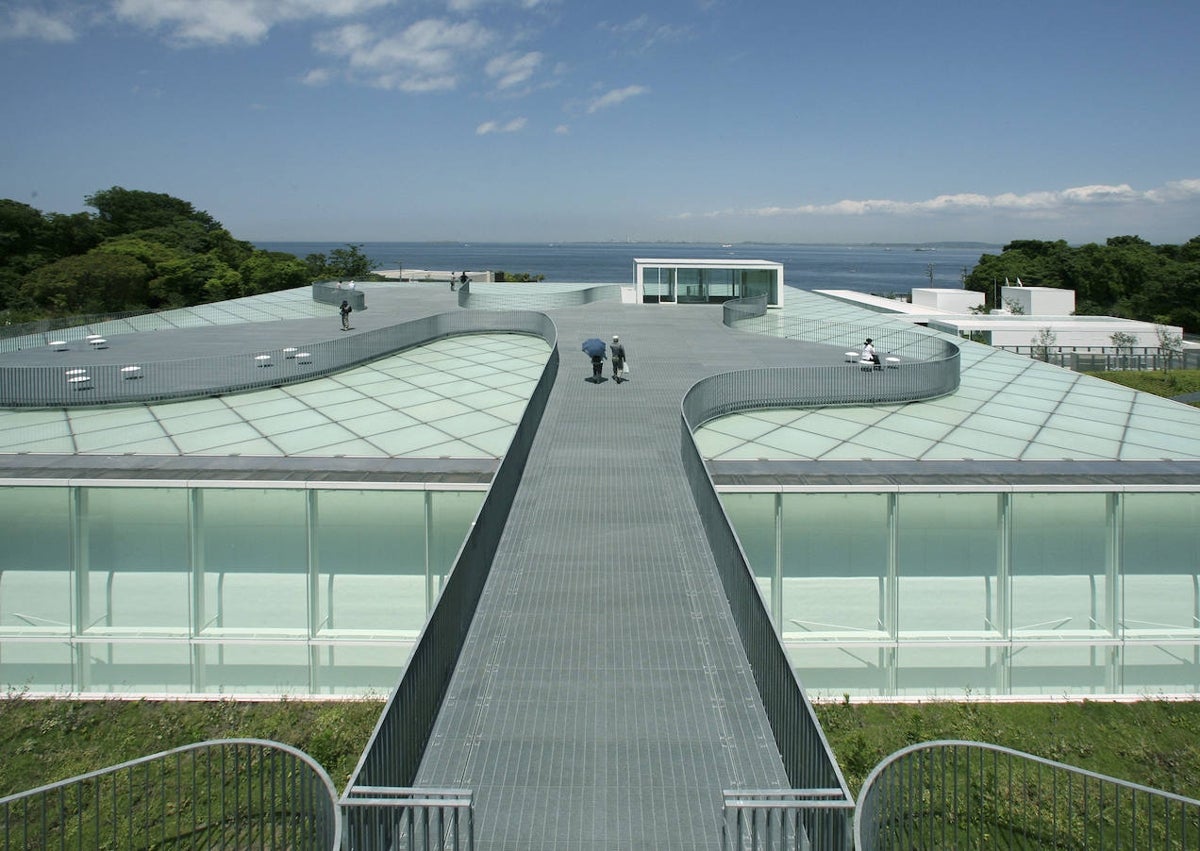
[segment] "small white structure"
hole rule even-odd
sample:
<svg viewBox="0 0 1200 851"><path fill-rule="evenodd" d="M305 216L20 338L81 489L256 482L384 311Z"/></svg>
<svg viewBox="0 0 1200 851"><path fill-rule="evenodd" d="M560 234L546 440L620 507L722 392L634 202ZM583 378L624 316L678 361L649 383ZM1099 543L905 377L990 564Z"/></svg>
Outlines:
<svg viewBox="0 0 1200 851"><path fill-rule="evenodd" d="M1075 291L1069 289L1042 287L1014 286L1001 286L1001 300L1003 305L1009 308L1009 312L1033 316L1069 316L1075 312Z"/></svg>
<svg viewBox="0 0 1200 851"><path fill-rule="evenodd" d="M634 278L637 303L718 303L737 298L766 294L769 308L783 307L784 278L783 265L777 262L745 259L680 259L634 258Z"/></svg>
<svg viewBox="0 0 1200 851"><path fill-rule="evenodd" d="M941 288L912 288L911 293L911 305L955 313L969 313L973 310L982 306L985 301L984 293L972 290Z"/></svg>

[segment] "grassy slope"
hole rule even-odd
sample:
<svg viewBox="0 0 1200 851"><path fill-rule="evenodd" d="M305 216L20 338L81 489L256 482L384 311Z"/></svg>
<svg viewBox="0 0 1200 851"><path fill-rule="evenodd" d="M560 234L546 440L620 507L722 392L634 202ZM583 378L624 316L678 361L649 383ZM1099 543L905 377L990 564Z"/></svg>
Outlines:
<svg viewBox="0 0 1200 851"><path fill-rule="evenodd" d="M1200 701L1178 702L1148 700L1136 703L1020 703L824 704L817 707L819 717L854 793L876 762L903 746L926 740L956 738L991 742L1200 799ZM249 737L279 740L309 753L326 768L340 790L346 783L383 707L379 699L344 702L203 702L30 700L18 697L0 701L0 796L184 744L220 737Z"/></svg>
<svg viewBox="0 0 1200 851"><path fill-rule="evenodd" d="M1165 397L1170 397L1190 393L1200 392L1200 370L1173 370L1168 373L1149 371L1111 371L1085 373L1092 376L1138 390Z"/></svg>

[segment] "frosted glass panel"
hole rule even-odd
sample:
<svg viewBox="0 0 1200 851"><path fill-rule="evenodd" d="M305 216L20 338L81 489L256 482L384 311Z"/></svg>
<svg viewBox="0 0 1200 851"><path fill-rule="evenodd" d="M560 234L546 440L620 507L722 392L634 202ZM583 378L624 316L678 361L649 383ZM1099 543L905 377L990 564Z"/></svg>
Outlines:
<svg viewBox="0 0 1200 851"><path fill-rule="evenodd" d="M0 633L38 632L67 634L70 630L71 610L70 490L66 488L30 487L0 487Z"/></svg>
<svg viewBox="0 0 1200 851"><path fill-rule="evenodd" d="M998 634L997 576L999 557L999 533L998 494L933 493L929 494L905 493L898 499L898 536L899 632L945 634L963 631Z"/></svg>
<svg viewBox="0 0 1200 851"><path fill-rule="evenodd" d="M1090 646L1086 644L1068 644L1045 642L1038 644L1015 645L1012 651L1011 670L1011 694L1043 694L1057 696L1076 694L1099 694L1109 692L1110 668L1115 662L1116 648L1109 646Z"/></svg>
<svg viewBox="0 0 1200 851"><path fill-rule="evenodd" d="M202 674L206 687L201 690L214 693L307 693L309 689L309 651L303 642L287 645L255 644L228 644L203 647L200 657L203 661Z"/></svg>
<svg viewBox="0 0 1200 851"><path fill-rule="evenodd" d="M444 576L453 565L453 561L464 541L472 523L482 504L485 494L481 492L462 491L458 492L433 491L429 494L431 502L431 515L429 565L430 575L436 578Z"/></svg>
<svg viewBox="0 0 1200 851"><path fill-rule="evenodd" d="M1112 634L1107 572L1108 495L1101 493L1016 493L1011 496L1012 518L1012 629L1015 635L1091 633Z"/></svg>
<svg viewBox="0 0 1200 851"><path fill-rule="evenodd" d="M319 492L317 513L318 569L318 635L332 631L351 634L419 631L426 617L425 552L425 493L408 491L338 491Z"/></svg>
<svg viewBox="0 0 1200 851"><path fill-rule="evenodd" d="M84 646L85 660L84 691L123 693L130 691L160 693L185 693L191 691L192 669L190 659L191 650L186 642L152 643L89 643Z"/></svg>
<svg viewBox="0 0 1200 851"><path fill-rule="evenodd" d="M189 598L190 576L188 525L189 521L188 495L186 489L92 488L82 490L81 501L87 543L85 563L88 590L82 599L81 622L84 633L106 630L169 630L187 634L189 623Z"/></svg>
<svg viewBox="0 0 1200 851"><path fill-rule="evenodd" d="M891 694L890 678L894 668L893 662L895 650L888 647L848 644L839 646L794 644L788 646L788 653L797 675L810 697L878 696Z"/></svg>
<svg viewBox="0 0 1200 851"><path fill-rule="evenodd" d="M1124 645L1124 690L1128 693L1151 695L1158 693L1200 693L1200 647L1190 646L1143 644L1139 642Z"/></svg>
<svg viewBox="0 0 1200 851"><path fill-rule="evenodd" d="M1129 493L1122 496L1124 522L1123 549L1123 602L1124 626L1127 633L1193 636L1200 631L1200 493Z"/></svg>
<svg viewBox="0 0 1200 851"><path fill-rule="evenodd" d="M19 691L23 689L53 692L73 691L79 689L75 683L72 657L74 649L65 642L43 643L26 643L6 642L0 655L0 686L5 690Z"/></svg>
<svg viewBox="0 0 1200 851"><path fill-rule="evenodd" d="M886 494L784 494L782 506L782 570L784 578L782 628L785 634L878 631L884 629L884 584L888 561L888 498Z"/></svg>
<svg viewBox="0 0 1200 851"><path fill-rule="evenodd" d="M897 653L897 695L927 694L950 697L961 697L968 693L985 695L996 693L1000 685L1001 663L1004 651L999 647L961 646L915 647L900 647Z"/></svg>
<svg viewBox="0 0 1200 851"><path fill-rule="evenodd" d="M777 496L771 493L729 493L720 495L721 501L740 541L752 569L758 577L769 579L775 575L776 541L775 509Z"/></svg>
<svg viewBox="0 0 1200 851"><path fill-rule="evenodd" d="M1163 574L1168 573L1194 574L1200 571L1200 493L1128 493L1122 496L1124 520L1124 541L1123 564L1125 573Z"/></svg>
<svg viewBox="0 0 1200 851"><path fill-rule="evenodd" d="M314 655L315 661L316 692L323 694L375 692L379 694L387 694L400 679L415 642L395 644L389 642L366 645L332 646L319 648Z"/></svg>
<svg viewBox="0 0 1200 851"><path fill-rule="evenodd" d="M298 490L203 490L202 530L204 578L203 582L202 631L231 630L267 635L278 631L307 635L308 558L306 492Z"/></svg>

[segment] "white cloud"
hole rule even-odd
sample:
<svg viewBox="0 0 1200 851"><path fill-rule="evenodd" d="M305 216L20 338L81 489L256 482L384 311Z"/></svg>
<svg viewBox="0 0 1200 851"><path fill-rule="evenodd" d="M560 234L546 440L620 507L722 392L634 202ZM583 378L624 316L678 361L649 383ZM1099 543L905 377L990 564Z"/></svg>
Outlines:
<svg viewBox="0 0 1200 851"><path fill-rule="evenodd" d="M650 92L649 88L641 85L632 85L624 88L611 90L591 101L586 109L589 114L602 109L617 105L633 97Z"/></svg>
<svg viewBox="0 0 1200 851"><path fill-rule="evenodd" d="M524 117L517 117L503 124L496 121L488 121L481 124L476 128L476 135L486 135L496 133L513 133L521 130L527 125L527 119Z"/></svg>
<svg viewBox="0 0 1200 851"><path fill-rule="evenodd" d="M165 30L171 39L183 44L203 44L258 43L267 35L271 28L281 23L311 19L335 19L352 17L392 4L397 0L114 0L113 9L118 19L151 31Z"/></svg>
<svg viewBox="0 0 1200 851"><path fill-rule="evenodd" d="M1162 203L1200 199L1200 179L1187 179L1169 183L1157 189L1138 191L1127 184L1113 185L1092 185L1056 190L1036 191L1022 194L1004 193L992 196L969 193L942 195L920 201L901 201L881 199L859 200L848 199L829 204L810 204L787 207L777 206L681 214L680 218L758 217L851 216L877 215L896 216L914 216L931 214L984 212L1034 215L1057 214L1073 209L1107 206Z"/></svg>
<svg viewBox="0 0 1200 851"><path fill-rule="evenodd" d="M491 59L485 66L485 72L487 76L495 80L497 89L504 90L510 89L529 80L540 64L544 56L540 52L533 51L522 54L508 53Z"/></svg>
<svg viewBox="0 0 1200 851"><path fill-rule="evenodd" d="M64 43L74 41L78 36L69 11L61 11L55 14L32 8L9 9L0 22L0 40L32 39L52 43Z"/></svg>
<svg viewBox="0 0 1200 851"><path fill-rule="evenodd" d="M597 25L599 29L612 35L623 41L633 50L639 52L646 52L662 43L685 41L691 38L693 34L689 28L654 23L647 14L644 13L622 24L602 22Z"/></svg>
<svg viewBox="0 0 1200 851"><path fill-rule="evenodd" d="M453 89L457 85L462 56L473 54L487 46L495 37L488 29L473 21L457 22L425 18L394 34L385 34L361 24L348 25L318 36L314 43L318 51L346 61L352 76L382 88L414 92L424 92Z"/></svg>
<svg viewBox="0 0 1200 851"><path fill-rule="evenodd" d="M563 124L559 124L554 129L554 133L557 135L570 135L570 130L569 126Z"/></svg>

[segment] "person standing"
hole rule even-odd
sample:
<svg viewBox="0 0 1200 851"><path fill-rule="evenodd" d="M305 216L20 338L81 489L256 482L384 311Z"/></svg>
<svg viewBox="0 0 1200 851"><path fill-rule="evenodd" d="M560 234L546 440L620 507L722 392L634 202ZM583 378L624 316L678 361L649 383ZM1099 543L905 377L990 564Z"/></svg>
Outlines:
<svg viewBox="0 0 1200 851"><path fill-rule="evenodd" d="M350 330L349 320L352 308L348 300L344 299L341 303L339 310L341 316L342 330Z"/></svg>
<svg viewBox="0 0 1200 851"><path fill-rule="evenodd" d="M459 277L459 282L461 286L465 286L470 280L468 274L464 269Z"/></svg>
<svg viewBox="0 0 1200 851"><path fill-rule="evenodd" d="M450 289L451 293L456 291L456 279L455 275L452 270L449 275Z"/></svg>
<svg viewBox="0 0 1200 851"><path fill-rule="evenodd" d="M610 348L611 354L614 382L619 384L623 377L625 369L626 355L625 347L621 343L618 335L613 335Z"/></svg>

